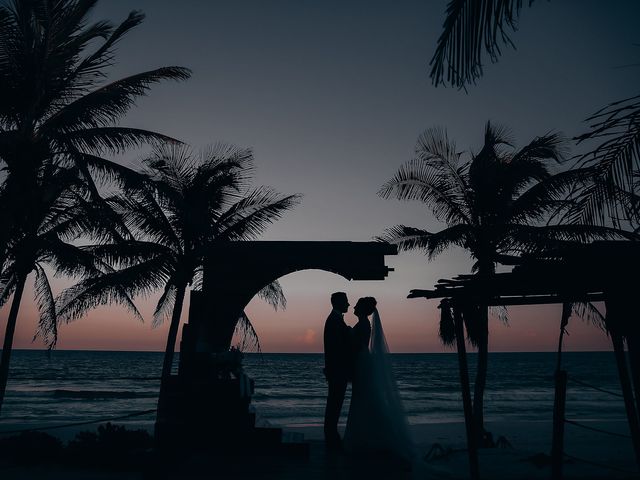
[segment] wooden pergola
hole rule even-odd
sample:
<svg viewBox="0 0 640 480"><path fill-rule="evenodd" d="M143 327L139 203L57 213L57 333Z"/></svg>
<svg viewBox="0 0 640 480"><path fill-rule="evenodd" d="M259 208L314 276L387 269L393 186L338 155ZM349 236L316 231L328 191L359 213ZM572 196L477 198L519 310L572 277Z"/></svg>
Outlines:
<svg viewBox="0 0 640 480"><path fill-rule="evenodd" d="M570 304L582 302L605 302L604 326L612 342L631 436L637 462L640 467L640 327L636 295L640 294L638 279L640 275L640 242L612 241L562 248L542 258L524 260L507 273L498 273L490 276L466 275L439 281L435 288L428 290L411 290L409 298L441 299L440 308L451 313L454 324L464 411L471 479L479 479L476 434L474 425L464 337L464 315L475 307L525 305L560 304L564 305L560 328L558 351L558 367L556 373L556 396L554 404L554 432L552 448L552 466L553 478L562 478L564 407L564 396L566 388L566 372L562 371L560 359L564 329L571 313Z"/></svg>

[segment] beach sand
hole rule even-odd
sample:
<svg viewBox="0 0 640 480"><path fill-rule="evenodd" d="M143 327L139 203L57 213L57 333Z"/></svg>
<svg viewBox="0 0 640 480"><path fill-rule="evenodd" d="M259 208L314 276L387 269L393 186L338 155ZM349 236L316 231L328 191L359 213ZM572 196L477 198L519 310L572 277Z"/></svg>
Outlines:
<svg viewBox="0 0 640 480"><path fill-rule="evenodd" d="M171 479L238 478L328 480L364 478L369 479L461 479L468 478L468 461L465 446L464 423L437 423L411 426L417 452L412 471L406 471L398 466L378 458L354 459L348 456L327 453L323 447L321 425L285 427L285 437L296 439L303 437L311 446L309 460L265 457L228 459L223 466L219 461L199 455L184 459L179 469L173 467L144 472L100 472L60 467L15 467L1 466L0 475L3 480L32 479L74 480L79 479ZM506 422L487 422L488 429L497 437L505 436L513 448L481 449L479 455L481 479L550 479L550 465L535 462L550 452L552 426L550 422L518 421ZM564 466L565 479L621 478L639 478L630 439L617 436L612 436L567 425L565 432L565 452L573 456L588 461L568 460ZM624 421L588 422L591 427L604 429L628 436L628 427ZM439 458L423 459L435 442L451 452ZM48 432L68 441L75 433L74 428ZM149 427L148 423L137 425L129 422L126 428Z"/></svg>

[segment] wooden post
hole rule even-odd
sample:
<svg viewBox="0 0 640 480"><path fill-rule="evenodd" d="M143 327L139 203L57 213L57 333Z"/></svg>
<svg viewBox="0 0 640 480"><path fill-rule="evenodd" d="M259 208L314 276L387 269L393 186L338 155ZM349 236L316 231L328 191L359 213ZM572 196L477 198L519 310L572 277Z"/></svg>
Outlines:
<svg viewBox="0 0 640 480"><path fill-rule="evenodd" d="M456 306L454 308L454 320L459 370L466 430L470 475L471 480L479 480L479 467L477 446L472 409L471 391L469 381L467 360L462 316L460 308Z"/></svg>
<svg viewBox="0 0 640 480"><path fill-rule="evenodd" d="M563 339L572 309L572 304L565 302L563 304L557 354L557 362L555 374L554 406L553 411L553 430L551 454L552 466L552 480L558 480L562 479L564 451L563 447L564 441L565 410L566 404L567 372L562 369L562 355Z"/></svg>
<svg viewBox="0 0 640 480"><path fill-rule="evenodd" d="M635 395L636 409L637 414L640 416L640 345L638 341L638 333L635 328L631 327L627 335L627 343L630 372L633 383L633 390Z"/></svg>
<svg viewBox="0 0 640 480"><path fill-rule="evenodd" d="M609 293L605 301L606 309L605 325L611 337L624 401L630 433L637 463L640 469L640 426L638 414L634 400L633 390L625 353L624 348L624 341L622 333L622 300Z"/></svg>
<svg viewBox="0 0 640 480"><path fill-rule="evenodd" d="M637 463L640 469L640 427L638 423L638 415L634 405L633 394L627 366L626 361L622 336L615 332L610 332L611 336L620 380L631 437Z"/></svg>
<svg viewBox="0 0 640 480"><path fill-rule="evenodd" d="M557 370L555 373L555 391L553 415L553 433L551 454L552 466L552 480L558 480L562 479L562 473L564 452L563 448L566 398L567 376L567 372L563 370Z"/></svg>

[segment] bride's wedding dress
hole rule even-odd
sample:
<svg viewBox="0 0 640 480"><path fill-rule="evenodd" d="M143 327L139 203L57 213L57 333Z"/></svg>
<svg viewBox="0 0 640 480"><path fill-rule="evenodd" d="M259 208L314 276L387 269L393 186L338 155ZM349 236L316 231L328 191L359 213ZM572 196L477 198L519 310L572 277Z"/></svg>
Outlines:
<svg viewBox="0 0 640 480"><path fill-rule="evenodd" d="M347 451L355 453L362 452L387 452L406 460L410 461L413 455L413 447L406 416L392 371L388 348L377 309L372 316L372 325L365 319L358 322L353 328L354 339L356 346L356 353L351 401L344 438L344 446Z"/></svg>

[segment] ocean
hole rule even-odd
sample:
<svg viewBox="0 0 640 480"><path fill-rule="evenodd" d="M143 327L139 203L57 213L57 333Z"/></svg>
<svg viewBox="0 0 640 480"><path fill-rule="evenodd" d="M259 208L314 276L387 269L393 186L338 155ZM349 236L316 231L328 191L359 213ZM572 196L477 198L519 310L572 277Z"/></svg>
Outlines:
<svg viewBox="0 0 640 480"><path fill-rule="evenodd" d="M8 387L0 421L0 432L10 426L20 425L31 427L106 419L155 408L157 400L163 353L148 352L54 351L49 355L41 351L18 350L13 353ZM322 421L327 390L322 373L323 354L247 354L244 362L246 371L255 381L254 407L261 422L277 426L320 425ZM555 353L490 353L485 405L486 421L519 420L551 420L553 400L553 375L556 359ZM401 396L411 424L442 422L463 422L463 416L456 354L392 354L392 361ZM623 398L596 390L570 380L567 396L567 418L583 420L625 420ZM563 365L571 378L619 394L620 388L612 352L572 352L563 354ZM153 422L153 415L132 419L136 424ZM475 368L475 354L470 354L471 381ZM343 413L348 409L348 394Z"/></svg>

